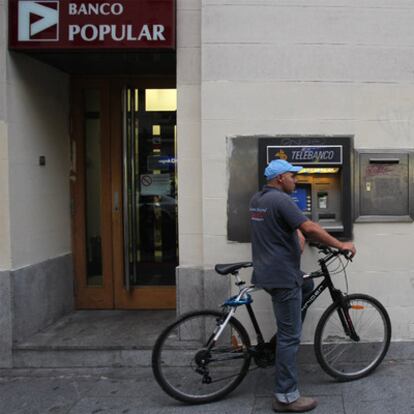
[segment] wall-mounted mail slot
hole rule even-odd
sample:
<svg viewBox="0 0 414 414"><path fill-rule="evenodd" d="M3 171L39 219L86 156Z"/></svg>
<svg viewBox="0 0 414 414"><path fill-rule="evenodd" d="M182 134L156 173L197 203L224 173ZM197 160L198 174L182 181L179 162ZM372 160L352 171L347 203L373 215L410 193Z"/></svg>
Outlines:
<svg viewBox="0 0 414 414"><path fill-rule="evenodd" d="M372 150L361 150L357 152L356 163L356 184L355 189L357 193L355 210L357 221L412 221L412 197L410 189L412 185L412 155L409 151L387 150L378 151Z"/></svg>
<svg viewBox="0 0 414 414"><path fill-rule="evenodd" d="M401 161L400 160L399 158L370 158L369 161L369 163L374 164L397 164Z"/></svg>

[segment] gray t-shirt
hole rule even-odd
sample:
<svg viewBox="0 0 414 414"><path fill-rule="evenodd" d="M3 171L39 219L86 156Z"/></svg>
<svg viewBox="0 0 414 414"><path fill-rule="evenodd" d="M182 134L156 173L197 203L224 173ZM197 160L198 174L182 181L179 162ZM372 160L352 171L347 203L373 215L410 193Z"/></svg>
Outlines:
<svg viewBox="0 0 414 414"><path fill-rule="evenodd" d="M255 194L250 201L250 210L252 253L254 270L251 282L258 287L267 288L291 288L302 285L303 281L302 277L303 273L300 269L300 263L301 251L296 230L302 223L308 220L289 195L273 187L264 186L262 191Z"/></svg>

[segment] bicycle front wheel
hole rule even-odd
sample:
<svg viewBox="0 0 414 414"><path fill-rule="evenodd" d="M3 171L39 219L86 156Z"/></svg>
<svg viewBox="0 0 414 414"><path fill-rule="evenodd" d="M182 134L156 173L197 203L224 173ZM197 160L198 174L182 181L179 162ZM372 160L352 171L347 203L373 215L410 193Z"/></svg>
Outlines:
<svg viewBox="0 0 414 414"><path fill-rule="evenodd" d="M391 337L391 323L386 310L378 300L367 295L359 294L352 294L344 298L346 306L345 310L339 305L334 303L324 312L316 328L314 345L317 360L326 373L335 378L342 381L354 380L370 374L382 361L388 350ZM343 321L348 328L351 321L357 337L351 338L350 332L345 333ZM343 318L339 317L342 313Z"/></svg>
<svg viewBox="0 0 414 414"><path fill-rule="evenodd" d="M214 401L233 391L247 374L251 357L249 352L250 341L247 333L241 323L232 317L215 343L213 338L228 314L211 310L206 310L187 313L163 331L154 346L152 357L152 366L155 378L164 391L177 400L194 404Z"/></svg>

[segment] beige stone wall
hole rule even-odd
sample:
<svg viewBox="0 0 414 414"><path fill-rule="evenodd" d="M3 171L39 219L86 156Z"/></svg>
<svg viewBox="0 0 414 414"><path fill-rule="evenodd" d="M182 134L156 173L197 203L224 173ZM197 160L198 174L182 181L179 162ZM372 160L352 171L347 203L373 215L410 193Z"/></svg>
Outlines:
<svg viewBox="0 0 414 414"><path fill-rule="evenodd" d="M201 265L203 260L202 193L202 180L201 176L202 166L201 139L201 14L201 0L177 0L177 85L178 93L177 124L178 181L179 231L179 258L180 266Z"/></svg>
<svg viewBox="0 0 414 414"><path fill-rule="evenodd" d="M69 161L69 79L67 75L51 67L22 54L9 52L7 46L7 1L0 0L0 270L16 269L71 252L70 239L69 189L68 179ZM40 155L46 156L47 165L41 168L38 163Z"/></svg>
<svg viewBox="0 0 414 414"><path fill-rule="evenodd" d="M7 126L4 121L0 120L0 271L5 270L9 270L11 265L10 242L9 210L9 175L8 171L9 167L8 156L7 133Z"/></svg>
<svg viewBox="0 0 414 414"><path fill-rule="evenodd" d="M278 0L203 0L201 26L201 107L203 247L203 265L210 268L214 263L250 260L250 244L228 243L226 233L227 171L226 137L257 135L354 135L356 148L414 148L414 78L413 71L414 5L413 1L393 0L299 0L294 2ZM394 340L414 340L414 276L410 248L414 243L414 225L410 223L354 224L355 240L359 253L349 270L350 291L370 293L387 306L393 323ZM254 304L269 334L275 329L269 299L261 295ZM312 341L315 324L328 299L323 297L309 312L304 333L304 341ZM305 269L311 270L315 264L315 253L306 251L303 262Z"/></svg>
<svg viewBox="0 0 414 414"><path fill-rule="evenodd" d="M7 51L6 34L6 9L4 1L0 0L0 271L10 269L11 262L10 247L9 207L9 166L8 143L6 116L7 115L6 104L7 89L6 74L6 55Z"/></svg>
<svg viewBox="0 0 414 414"><path fill-rule="evenodd" d="M13 269L37 263L71 252L70 235L70 215L68 173L69 169L69 77L62 72L27 56L10 52L7 56L7 118L9 163L11 263ZM46 156L46 167L39 166L39 156Z"/></svg>
<svg viewBox="0 0 414 414"><path fill-rule="evenodd" d="M6 69L7 43L6 44L7 34L7 8L4 0L0 0L0 333L0 367L5 368L11 367L12 363L12 293L10 276L9 272L11 265L10 226L9 173L9 159L7 122L6 121L7 114L6 101L7 92Z"/></svg>

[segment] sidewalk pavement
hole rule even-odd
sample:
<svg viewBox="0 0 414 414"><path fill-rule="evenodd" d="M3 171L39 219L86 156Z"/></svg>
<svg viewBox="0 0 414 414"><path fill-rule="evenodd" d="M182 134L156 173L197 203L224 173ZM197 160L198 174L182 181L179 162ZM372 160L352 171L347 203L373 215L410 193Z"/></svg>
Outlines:
<svg viewBox="0 0 414 414"><path fill-rule="evenodd" d="M219 402L196 406L184 405L172 399L161 390L153 378L151 368L45 369L27 369L0 370L0 413L5 414L171 414L234 414L258 414L271 413L271 396L273 380L272 369L257 369L251 372L239 387L228 396ZM317 397L320 405L311 413L318 414L414 414L414 360L409 360L386 360L371 376L354 382L340 383L336 382L326 375L316 363L300 364L300 389L302 394Z"/></svg>

